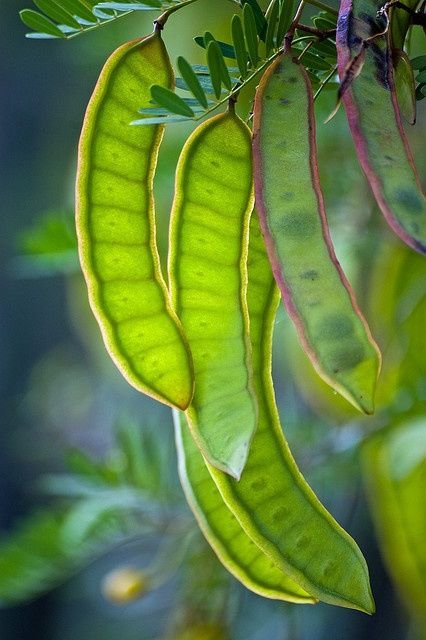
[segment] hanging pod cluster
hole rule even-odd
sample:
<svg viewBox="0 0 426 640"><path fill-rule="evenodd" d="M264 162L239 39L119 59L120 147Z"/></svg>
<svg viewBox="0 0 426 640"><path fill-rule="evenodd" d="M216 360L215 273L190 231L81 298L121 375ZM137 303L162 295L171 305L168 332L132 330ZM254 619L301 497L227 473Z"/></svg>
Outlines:
<svg viewBox="0 0 426 640"><path fill-rule="evenodd" d="M340 7L336 41L339 74L343 85L350 75L351 81L342 97L359 161L366 176L378 205L392 229L410 246L421 253L426 253L426 198L421 186L412 155L401 121L401 107L408 114L407 118L413 120L413 114L400 92L398 97L396 81L400 85L400 79L407 61L401 51L408 26L406 16L391 21L390 28L379 10L384 6L381 0L342 0ZM359 67L356 73L352 73L355 64ZM391 49L396 45L396 52ZM411 74L413 69L408 65Z"/></svg>
<svg viewBox="0 0 426 640"><path fill-rule="evenodd" d="M158 27L152 36L123 45L110 57L102 71L87 110L80 141L77 186L77 225L80 257L92 307L109 353L127 380L139 390L173 407L180 476L187 499L206 537L226 567L246 586L264 596L300 603L322 601L371 613L374 609L365 560L353 539L339 526L313 493L298 469L284 437L275 401L271 370L273 328L280 295L317 373L332 387L357 408L370 415L374 410L374 393L380 366L380 353L333 250L319 179L311 82L288 38L285 49L264 72L255 97L253 131L236 114L233 99L225 112L210 118L195 129L184 146L177 167L169 236L168 288L164 279L157 250L153 181L163 130L160 117L149 118L153 97L194 115L192 100L173 99L174 76ZM399 141L392 153L406 161L401 174L389 179L378 157L379 137L365 114L366 89L353 82L344 95L352 127L361 159L379 202L393 208L392 219L404 239L421 249L424 219L421 196L401 127L393 84L377 76L378 49L361 44L372 92L385 85L394 120L386 123L386 138ZM232 20L234 50L206 34L202 41L214 70L214 57L223 61L220 51L234 52L241 74L259 63L256 30L260 26L268 50L274 49L275 31L257 15L258 25L247 2L242 21ZM204 108L210 104L203 92L210 82L217 101L231 80L226 67L218 77L201 82L182 57L177 64ZM356 57L357 26L352 7L339 21L340 56L346 41ZM286 31L291 21L278 0L271 9L277 28ZM129 127L138 109L151 124ZM249 50L244 60L237 45L243 36ZM341 58L340 66L347 70L350 60ZM385 40L380 61L388 56Z"/></svg>

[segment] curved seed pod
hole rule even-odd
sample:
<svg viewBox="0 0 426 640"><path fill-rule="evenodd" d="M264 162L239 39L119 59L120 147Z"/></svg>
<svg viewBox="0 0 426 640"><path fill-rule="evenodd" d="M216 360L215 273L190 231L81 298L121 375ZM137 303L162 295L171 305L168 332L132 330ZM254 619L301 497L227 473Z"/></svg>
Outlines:
<svg viewBox="0 0 426 640"><path fill-rule="evenodd" d="M352 290L336 258L328 228L324 203L318 174L312 92L309 80L303 67L288 52L270 66L261 81L255 98L253 143L256 202L274 275L281 290L284 302L299 334L299 338L319 375L358 409L371 414L374 409L374 394L380 363L380 354L357 304Z"/></svg>
<svg viewBox="0 0 426 640"><path fill-rule="evenodd" d="M423 638L426 631L426 622L424 614L426 609L426 587L424 577L426 569L426 550L424 542L426 534L426 506L424 498L426 493L426 424L421 414L394 426L366 441L362 449L363 477L371 507L371 513L376 529L382 555L401 598L413 617L423 625L423 633L418 636Z"/></svg>
<svg viewBox="0 0 426 640"><path fill-rule="evenodd" d="M355 542L335 521L318 500L300 473L284 438L275 401L271 371L271 353L273 328L279 296L271 271L257 219L253 216L250 230L248 304L253 355L254 383L259 405L259 421L245 468L239 482L209 466L209 470L226 503L250 538L270 557L274 564L310 594L326 602L369 612L374 610L365 560Z"/></svg>
<svg viewBox="0 0 426 640"><path fill-rule="evenodd" d="M167 404L185 409L192 398L193 379L190 355L177 318L171 307L162 274L156 245L153 191L153 177L163 131L161 126L129 127L130 122L141 106L149 106L150 86L155 82L170 87L173 77L167 54L158 32L147 38L125 44L112 54L103 69L88 106L80 139L76 199L76 219L80 259L88 288L90 304L99 324L109 353L126 379L136 388Z"/></svg>
<svg viewBox="0 0 426 640"><path fill-rule="evenodd" d="M399 108L404 118L410 125L414 125L416 121L416 106L415 83L413 69L409 59L403 50L395 50L392 52L394 71L395 87Z"/></svg>
<svg viewBox="0 0 426 640"><path fill-rule="evenodd" d="M178 458L178 464L180 480L188 502L205 537L225 567L247 588L265 597L291 602L304 603L313 603L317 601L278 569L267 555L249 538L223 500L190 433L184 415L175 410L173 410Z"/></svg>
<svg viewBox="0 0 426 640"><path fill-rule="evenodd" d="M342 83L351 62L365 48L363 71L352 81L342 97L359 160L378 204L392 229L410 246L421 253L426 253L426 199L420 184L409 145L403 129L395 86L395 81L390 50L386 36L381 36L368 40L373 35L382 31L385 22L376 15L382 4L380 0L343 0L340 7L336 44L337 48L339 75Z"/></svg>
<svg viewBox="0 0 426 640"><path fill-rule="evenodd" d="M171 219L169 268L172 300L190 344L194 362L194 369L197 382L192 403L186 414L195 439L203 454L212 464L236 477L240 475L246 459L251 438L256 426L256 405L251 385L250 343L246 302L248 223L253 204L250 130L231 110L210 119L198 127L185 144L177 166L175 195Z"/></svg>

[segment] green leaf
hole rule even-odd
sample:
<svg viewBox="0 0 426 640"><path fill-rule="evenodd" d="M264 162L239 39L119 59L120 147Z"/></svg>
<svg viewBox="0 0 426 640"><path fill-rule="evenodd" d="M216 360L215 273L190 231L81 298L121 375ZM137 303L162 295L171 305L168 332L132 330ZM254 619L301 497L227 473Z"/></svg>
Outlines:
<svg viewBox="0 0 426 640"><path fill-rule="evenodd" d="M317 70L331 70L333 64L323 58L316 55L309 50L303 54L301 61L304 65L310 69Z"/></svg>
<svg viewBox="0 0 426 640"><path fill-rule="evenodd" d="M258 49L258 39L255 18L252 8L249 4L244 4L243 17L245 36L249 56L252 67L256 68L259 60Z"/></svg>
<svg viewBox="0 0 426 640"><path fill-rule="evenodd" d="M19 12L19 14L22 21L26 26L35 31L38 37L59 38L65 38L65 35L56 25L43 15L35 11L28 9L25 9ZM27 35L33 35L32 33Z"/></svg>
<svg viewBox="0 0 426 640"><path fill-rule="evenodd" d="M421 434L416 434L413 440L409 431L412 427L411 422L394 425L387 431L367 440L362 449L363 475L370 506L370 511L375 527L380 549L392 579L408 610L419 623L419 632L423 625L426 602L426 594L424 578L424 568L426 564L426 548L424 542L426 538L426 510L424 498L426 494L426 459L411 459L413 446L419 445L424 455L424 417L423 421L423 438L421 443L416 441ZM406 475L395 477L393 465L398 456L398 451L392 451L395 434L397 439L395 444L404 444L410 446L407 462L415 464Z"/></svg>
<svg viewBox="0 0 426 640"><path fill-rule="evenodd" d="M421 84L426 83L426 69L422 69L418 75L417 73L416 80L419 84Z"/></svg>
<svg viewBox="0 0 426 640"><path fill-rule="evenodd" d="M167 116L149 117L132 121L130 125L134 126L163 124L164 125L174 123L186 122L192 119L191 117L177 115L175 116Z"/></svg>
<svg viewBox="0 0 426 640"><path fill-rule="evenodd" d="M240 0L244 10L245 6L248 5L251 9L255 20L256 26L256 30L261 40L264 41L265 39L267 28L267 22L262 10L256 0Z"/></svg>
<svg viewBox="0 0 426 640"><path fill-rule="evenodd" d="M203 107L207 109L208 105L207 98L205 93L196 74L186 59L181 56L177 59L178 67L183 79L186 83L189 89Z"/></svg>
<svg viewBox="0 0 426 640"><path fill-rule="evenodd" d="M58 513L45 512L45 513L32 516L20 524L0 546L0 604L6 605L32 598L49 589L66 574L69 569L69 560L67 561L65 552L61 548L59 540L59 533L62 522L62 515Z"/></svg>
<svg viewBox="0 0 426 640"><path fill-rule="evenodd" d="M33 0L34 4L42 11L51 19L55 22L71 27L72 29L79 30L80 26L78 22L65 10L61 4L57 3L53 0Z"/></svg>
<svg viewBox="0 0 426 640"><path fill-rule="evenodd" d="M117 481L116 475L112 473L104 464L96 461L85 452L80 449L73 448L67 451L66 459L68 467L72 473L94 482L96 484L116 485Z"/></svg>
<svg viewBox="0 0 426 640"><path fill-rule="evenodd" d="M91 9L86 6L82 0L60 0L61 6L73 16L78 21L80 26L80 20L86 21L90 23L95 23L96 21Z"/></svg>
<svg viewBox="0 0 426 640"><path fill-rule="evenodd" d="M412 68L415 70L420 70L426 68L426 55L422 55L412 59L411 62Z"/></svg>
<svg viewBox="0 0 426 640"><path fill-rule="evenodd" d="M18 275L25 277L74 272L78 269L77 244L72 217L70 213L58 212L50 212L40 216L34 225L24 230L17 239L18 254L13 262L13 266Z"/></svg>
<svg viewBox="0 0 426 640"><path fill-rule="evenodd" d="M294 15L295 9L295 0L280 0L281 5L279 14L277 31L276 42L277 47L281 47L283 44L284 37L288 30L292 21Z"/></svg>
<svg viewBox="0 0 426 640"><path fill-rule="evenodd" d="M423 416L417 416L407 421L401 428L397 428L393 430L386 436L391 475L396 480L402 480L410 475L410 473L426 460L426 418Z"/></svg>
<svg viewBox="0 0 426 640"><path fill-rule="evenodd" d="M71 38L101 25L107 22L111 22L133 11L157 10L168 7L170 3L160 0L153 0L135 1L127 0L122 2L118 0L98 3L94 0L33 0L36 6L40 8L46 15L41 14L35 11L26 9L20 13L22 21L34 31L26 35L30 38Z"/></svg>
<svg viewBox="0 0 426 640"><path fill-rule="evenodd" d="M270 53L274 49L275 41L274 39L277 27L277 23L279 11L280 6L279 5L280 0L274 0L269 16L265 40L266 54L268 57Z"/></svg>
<svg viewBox="0 0 426 640"><path fill-rule="evenodd" d="M204 36L198 36L194 37L194 42L204 49L206 49L210 41L215 40L218 44L223 56L229 59L235 59L236 57L234 47L230 44L220 41L216 40L210 32L206 32Z"/></svg>
<svg viewBox="0 0 426 640"><path fill-rule="evenodd" d="M108 550L125 536L131 525L127 518L122 518L114 523L105 519L96 521L92 518L91 529L84 532L90 536L83 539L79 521L75 521L74 528L69 527L65 543L63 531L67 515L64 510L40 512L22 521L8 537L0 543L0 606L10 605L34 598L56 586L69 577L79 568L91 562L95 556Z"/></svg>
<svg viewBox="0 0 426 640"><path fill-rule="evenodd" d="M239 15L234 14L231 23L232 38L238 66L242 78L244 79L248 73L247 65L248 61L248 55L245 44L243 26Z"/></svg>
<svg viewBox="0 0 426 640"><path fill-rule="evenodd" d="M223 56L219 46L217 42L212 42L211 45L217 48L217 58L219 66L222 82L226 89L231 90L232 88L232 83L230 75Z"/></svg>
<svg viewBox="0 0 426 640"><path fill-rule="evenodd" d="M74 251L76 248L76 238L74 229L72 223L72 218L70 213L60 212L50 212L41 216L32 227L23 231L18 237L18 245L20 249L24 254L29 256Z"/></svg>
<svg viewBox="0 0 426 640"><path fill-rule="evenodd" d="M207 60L210 71L211 80L216 98L219 99L221 95L221 88L224 78L223 67L225 70L228 75L229 80L228 85L232 86L230 78L225 65L224 60L218 45L215 41L211 41L207 47Z"/></svg>
<svg viewBox="0 0 426 640"><path fill-rule="evenodd" d="M301 51L306 47L309 42L313 43L305 54L309 53L321 57L322 59L326 58L333 63L329 65L334 67L336 60L336 46L329 40L318 41L312 38L312 36L303 36L294 40L292 46ZM304 60L305 53L302 59Z"/></svg>
<svg viewBox="0 0 426 640"><path fill-rule="evenodd" d="M404 46L408 31L412 25L412 13L417 9L424 12L425 4L420 4L418 0L401 0L398 5L393 7L390 16L389 33L392 49L404 50Z"/></svg>
<svg viewBox="0 0 426 640"><path fill-rule="evenodd" d="M159 85L153 85L151 88L151 94L156 103L157 103L169 111L176 114L188 117L194 117L194 111L188 106L186 104L182 98L172 91Z"/></svg>
<svg viewBox="0 0 426 640"><path fill-rule="evenodd" d="M98 5L93 7L93 14L100 24L107 22L117 16L118 10L115 10L111 8L102 8ZM119 15L123 15L121 12Z"/></svg>
<svg viewBox="0 0 426 640"><path fill-rule="evenodd" d="M331 16L331 14L325 14L321 13L320 15L313 17L312 21L316 28L322 31L332 30L336 28L337 21L335 17Z"/></svg>
<svg viewBox="0 0 426 640"><path fill-rule="evenodd" d="M202 87L206 94L214 94L215 92L211 80L210 75L207 76L203 75L198 75L198 79ZM182 78L176 77L176 87L180 89L185 91L189 91L188 87ZM223 92L221 89L221 95Z"/></svg>
<svg viewBox="0 0 426 640"><path fill-rule="evenodd" d="M113 1L101 2L96 5L95 9L110 9L116 11L124 12L133 11L150 11L156 9L161 9L163 3L159 2L154 4L148 4L148 2L121 2L117 1Z"/></svg>
<svg viewBox="0 0 426 640"><path fill-rule="evenodd" d="M332 58L334 61L336 58L336 46L332 41L328 39L323 40L315 41L311 47L310 46L310 51L314 53L318 54L322 56Z"/></svg>

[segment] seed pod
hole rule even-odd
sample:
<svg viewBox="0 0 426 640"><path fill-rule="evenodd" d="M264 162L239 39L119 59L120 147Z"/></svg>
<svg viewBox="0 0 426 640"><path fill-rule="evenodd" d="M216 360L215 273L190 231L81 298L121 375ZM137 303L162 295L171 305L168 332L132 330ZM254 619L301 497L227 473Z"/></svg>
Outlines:
<svg viewBox="0 0 426 640"><path fill-rule="evenodd" d="M271 560L247 535L232 512L225 504L190 433L184 414L174 410L174 418L179 474L182 486L187 500L205 537L225 567L245 586L252 591L264 597L299 603L313 603L317 601L280 570Z"/></svg>
<svg viewBox="0 0 426 640"><path fill-rule="evenodd" d="M88 288L90 304L99 324L109 353L126 379L139 390L163 402L184 409L192 398L193 384L191 357L177 317L171 307L161 271L155 236L153 180L163 130L162 126L129 127L139 107L149 106L151 85L155 82L169 88L173 81L169 58L158 32L147 38L125 44L112 54L102 71L87 109L80 140L76 198L76 220L81 264Z"/></svg>
<svg viewBox="0 0 426 640"><path fill-rule="evenodd" d="M275 401L271 369L272 336L279 296L271 271L257 219L253 215L250 229L248 302L253 359L254 383L259 409L259 420L246 465L239 482L209 465L209 470L226 504L246 533L283 573L311 595L325 602L372 612L374 608L365 560L352 538L341 528L318 500L300 473L285 441Z"/></svg>
<svg viewBox="0 0 426 640"><path fill-rule="evenodd" d="M367 3L363 0L343 0L340 7L336 41L339 74L342 84L352 60L365 48L363 70L352 81L342 97L359 161L369 182L377 203L390 226L409 246L422 253L426 253L426 198L419 181L410 147L403 129L397 95L390 48L388 44L389 34L376 36L385 30L385 21L376 15L382 4L380 0Z"/></svg>
<svg viewBox="0 0 426 640"><path fill-rule="evenodd" d="M285 305L297 329L300 341L320 376L357 408L368 414L374 411L374 394L380 363L380 355L367 324L358 307L352 290L335 255L327 224L325 208L318 175L312 90L308 77L302 65L288 52L272 64L262 78L255 98L253 143L256 202L273 272L281 291Z"/></svg>
<svg viewBox="0 0 426 640"><path fill-rule="evenodd" d="M173 303L189 341L194 361L196 384L193 400L187 415L193 434L203 454L212 464L236 477L240 477L257 420L256 404L252 389L251 357L246 296L247 268L248 223L253 204L250 130L232 110L210 119L197 128L185 144L177 167L175 197L172 210L170 240L170 284Z"/></svg>
<svg viewBox="0 0 426 640"><path fill-rule="evenodd" d="M403 50L393 50L393 59L395 86L399 108L403 117L410 125L414 125L416 121L416 106L415 83L413 69L409 59Z"/></svg>

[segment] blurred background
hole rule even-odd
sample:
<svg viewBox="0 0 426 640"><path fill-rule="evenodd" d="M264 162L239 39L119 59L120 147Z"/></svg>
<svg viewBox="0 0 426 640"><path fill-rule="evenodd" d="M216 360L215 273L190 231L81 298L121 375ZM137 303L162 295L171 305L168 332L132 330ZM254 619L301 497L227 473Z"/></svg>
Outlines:
<svg viewBox="0 0 426 640"><path fill-rule="evenodd" d="M73 222L73 194L77 144L84 110L104 60L119 44L150 32L153 13L136 13L68 42L28 40L17 13L29 2L2 1L0 76L0 141L2 194L0 364L1 411L0 450L0 637L5 640L151 640L163 638L194 640L418 640L425 637L426 601L426 400L425 261L394 238L376 209L356 161L342 111L326 126L322 124L334 105L335 93L323 91L317 105L320 169L335 247L384 354L376 416L363 419L321 383L297 344L293 329L282 309L277 316L274 347L274 381L284 429L297 462L317 494L340 523L353 535L367 558L378 612L372 617L326 605L287 605L252 595L227 574L204 541L184 500L177 475L171 412L128 386L107 356L88 306L76 255ZM173 61L181 53L194 62L203 62L203 55L191 39L207 30L224 40L234 8L230 2L202 0L171 18L164 36ZM190 126L170 125L161 151L156 188L160 248L164 259L175 163ZM425 167L426 109L419 101L417 125L408 132L420 167ZM420 32L412 38L412 56L422 53ZM248 91L240 107L246 113L251 105Z"/></svg>

